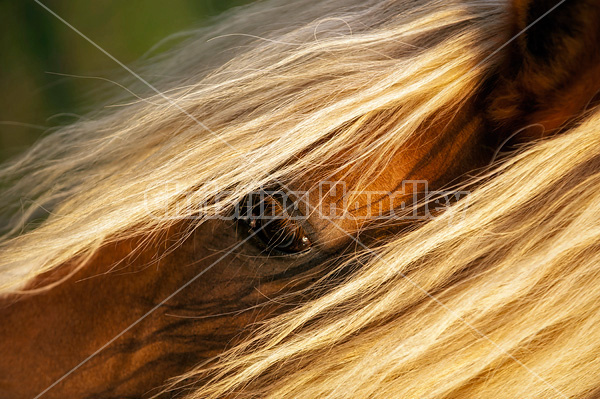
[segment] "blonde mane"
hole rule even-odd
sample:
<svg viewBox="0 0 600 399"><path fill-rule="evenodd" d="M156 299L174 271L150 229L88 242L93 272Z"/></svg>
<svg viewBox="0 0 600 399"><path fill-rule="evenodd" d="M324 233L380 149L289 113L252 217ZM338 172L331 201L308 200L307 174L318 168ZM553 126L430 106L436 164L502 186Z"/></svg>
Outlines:
<svg viewBox="0 0 600 399"><path fill-rule="evenodd" d="M30 280L73 259L80 259L80 267L102 245L138 235L151 235L176 221L156 216L175 213L181 217L197 215L197 204L212 204L202 210L206 215L223 213L254 188L291 180L305 172L327 176L333 168L355 168L366 182L427 125L452 114L479 91L505 55L502 45L510 38L507 32L508 4L491 0L343 1L279 1L260 2L231 13L177 47L141 66L141 74L166 96L156 95L139 81L133 87L144 99L108 109L47 136L25 154L0 169L0 180L8 186L0 195L1 215L9 219L0 242L0 292L19 292ZM201 367L173 381L173 389L187 388L191 398L255 397L260 398L473 398L586 397L598 387L600 336L600 275L598 271L600 232L599 113L588 111L560 136L535 142L499 160L486 175L466 183L472 194L439 217L379 246L374 257L358 251L349 262L361 262L361 268L343 284L285 314L266 321L251 338L223 354L214 366ZM271 22L286 16L298 22L290 27ZM332 154L345 154L333 162Z"/></svg>

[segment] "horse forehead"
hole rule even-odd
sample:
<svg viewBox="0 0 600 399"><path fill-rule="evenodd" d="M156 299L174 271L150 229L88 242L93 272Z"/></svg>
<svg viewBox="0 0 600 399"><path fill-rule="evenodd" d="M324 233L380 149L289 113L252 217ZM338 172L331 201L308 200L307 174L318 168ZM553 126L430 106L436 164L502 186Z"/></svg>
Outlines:
<svg viewBox="0 0 600 399"><path fill-rule="evenodd" d="M298 202L303 213L328 245L333 246L340 245L366 228L390 231L386 222L392 215L398 228L414 222L419 217L411 217L412 206L456 181L474 168L482 166L482 160L486 158L480 148L484 123L480 113L473 107L465 107L453 120L446 120L426 128L400 148L386 156L383 168L367 178L363 175L360 167L348 167L330 174L322 170L318 176L304 176L303 180L291 185L292 191L297 190ZM399 213L407 213L408 217L398 221ZM474 151L479 153L479 157L472 156Z"/></svg>

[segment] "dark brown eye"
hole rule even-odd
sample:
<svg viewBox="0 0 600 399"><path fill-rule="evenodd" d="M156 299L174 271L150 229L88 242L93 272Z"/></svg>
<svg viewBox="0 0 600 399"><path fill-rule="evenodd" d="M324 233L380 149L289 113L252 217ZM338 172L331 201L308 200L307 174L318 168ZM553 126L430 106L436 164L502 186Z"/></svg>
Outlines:
<svg viewBox="0 0 600 399"><path fill-rule="evenodd" d="M298 215L294 215L292 201L284 193L278 192L269 193L261 192L247 197L240 205L238 219L244 223L250 233L255 233L256 237L263 243L268 250L274 250L289 254L296 254L307 251L312 245L311 241L300 223L296 219Z"/></svg>

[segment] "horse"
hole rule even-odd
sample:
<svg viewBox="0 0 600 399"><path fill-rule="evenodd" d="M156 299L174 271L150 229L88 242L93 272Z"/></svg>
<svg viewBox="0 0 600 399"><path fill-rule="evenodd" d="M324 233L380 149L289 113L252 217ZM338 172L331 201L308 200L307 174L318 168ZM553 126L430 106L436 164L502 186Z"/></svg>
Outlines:
<svg viewBox="0 0 600 399"><path fill-rule="evenodd" d="M0 169L2 230L0 245L0 398L239 398L592 398L600 396L600 247L600 114L597 94L600 88L600 4L593 0L323 0L267 0L232 10L168 50L131 67L121 81L136 98L122 97L77 122L56 130Z"/></svg>

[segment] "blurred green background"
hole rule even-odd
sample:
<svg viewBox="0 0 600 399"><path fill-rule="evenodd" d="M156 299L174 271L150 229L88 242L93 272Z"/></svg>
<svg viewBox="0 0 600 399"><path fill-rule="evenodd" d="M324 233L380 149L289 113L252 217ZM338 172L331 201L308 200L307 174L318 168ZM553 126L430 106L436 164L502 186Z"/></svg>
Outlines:
<svg viewBox="0 0 600 399"><path fill-rule="evenodd" d="M0 130L0 162L24 150L40 137L45 128L67 123L94 105L88 92L98 84L98 80L80 79L56 75L51 73L90 76L110 76L109 72L119 68L114 62L32 0L0 0ZM200 26L210 17L218 14L229 8L247 3L252 0L100 0L86 1L40 0L48 7L120 61L127 64L138 59L160 40L172 34Z"/></svg>

